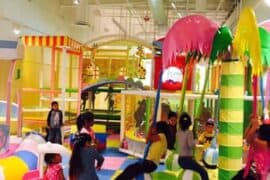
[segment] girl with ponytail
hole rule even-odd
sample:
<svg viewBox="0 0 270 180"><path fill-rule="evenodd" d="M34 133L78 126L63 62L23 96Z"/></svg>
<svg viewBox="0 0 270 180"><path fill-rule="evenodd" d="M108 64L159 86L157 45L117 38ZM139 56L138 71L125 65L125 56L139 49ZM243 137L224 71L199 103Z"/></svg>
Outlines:
<svg viewBox="0 0 270 180"><path fill-rule="evenodd" d="M103 156L99 154L95 148L91 145L91 137L89 134L83 133L76 136L72 153L69 165L70 165L69 172L69 174L70 180L86 180L84 179L98 180L98 177L96 173L96 170L100 170L104 160ZM95 168L95 161L97 161L97 165Z"/></svg>

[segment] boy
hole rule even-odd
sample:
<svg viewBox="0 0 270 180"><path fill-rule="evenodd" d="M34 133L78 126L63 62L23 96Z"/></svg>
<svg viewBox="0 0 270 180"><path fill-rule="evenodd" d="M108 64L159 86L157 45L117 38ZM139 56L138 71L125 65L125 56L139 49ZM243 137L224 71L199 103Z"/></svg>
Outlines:
<svg viewBox="0 0 270 180"><path fill-rule="evenodd" d="M168 114L168 128L169 132L167 133L169 133L168 144L168 149L170 150L174 150L175 148L176 135L177 129L176 125L177 123L177 113L172 111L171 110Z"/></svg>
<svg viewBox="0 0 270 180"><path fill-rule="evenodd" d="M59 110L58 106L58 102L54 101L51 104L51 109L49 113L47 118L48 132L48 141L55 143L62 144L61 141L61 128L63 125L63 115L61 110Z"/></svg>

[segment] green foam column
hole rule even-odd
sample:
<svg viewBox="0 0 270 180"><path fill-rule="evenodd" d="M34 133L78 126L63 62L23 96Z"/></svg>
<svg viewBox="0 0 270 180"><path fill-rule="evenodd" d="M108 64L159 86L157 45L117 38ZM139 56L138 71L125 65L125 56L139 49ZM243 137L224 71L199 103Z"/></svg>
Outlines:
<svg viewBox="0 0 270 180"><path fill-rule="evenodd" d="M146 102L146 108L145 123L145 134L149 133L148 132L149 126L150 117L151 113L151 98L149 97L147 97Z"/></svg>
<svg viewBox="0 0 270 180"><path fill-rule="evenodd" d="M219 156L218 163L219 171L218 180L224 180L231 179L242 167L242 147L243 125L243 116L244 102L243 98L244 94L244 75L243 63L239 61L235 62L230 61L228 62L223 62L222 69L221 81L220 98L220 110L219 133L218 137L219 151Z"/></svg>

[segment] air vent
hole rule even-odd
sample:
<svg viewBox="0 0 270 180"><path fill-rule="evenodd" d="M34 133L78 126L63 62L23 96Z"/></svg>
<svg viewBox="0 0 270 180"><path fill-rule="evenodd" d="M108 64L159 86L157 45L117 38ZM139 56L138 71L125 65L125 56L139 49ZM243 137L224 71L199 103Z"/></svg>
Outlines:
<svg viewBox="0 0 270 180"><path fill-rule="evenodd" d="M84 21L78 21L74 23L76 24L74 25L82 26L86 26L90 27L90 24L88 22Z"/></svg>

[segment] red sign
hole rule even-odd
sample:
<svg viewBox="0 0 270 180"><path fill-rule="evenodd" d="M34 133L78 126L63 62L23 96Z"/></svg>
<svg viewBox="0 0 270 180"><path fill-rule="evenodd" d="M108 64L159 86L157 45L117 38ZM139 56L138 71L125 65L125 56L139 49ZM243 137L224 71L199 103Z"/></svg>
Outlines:
<svg viewBox="0 0 270 180"><path fill-rule="evenodd" d="M177 56L176 58L170 66L163 70L162 83L162 89L167 90L181 90L184 73L185 63L185 57L183 56ZM154 72L155 76L154 83L154 88L157 89L158 85L158 81L160 72L162 68L162 57L157 55L154 57L155 61L155 68ZM191 90L191 87L192 73L188 73L189 75L187 85L187 90Z"/></svg>

